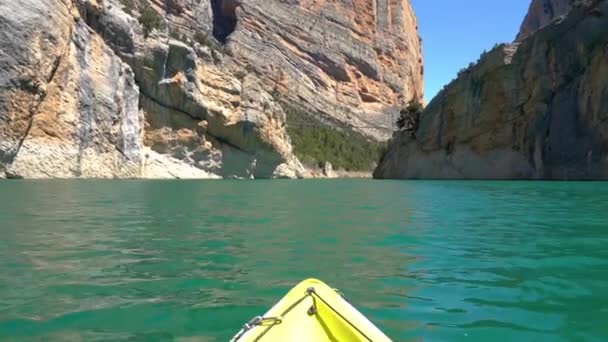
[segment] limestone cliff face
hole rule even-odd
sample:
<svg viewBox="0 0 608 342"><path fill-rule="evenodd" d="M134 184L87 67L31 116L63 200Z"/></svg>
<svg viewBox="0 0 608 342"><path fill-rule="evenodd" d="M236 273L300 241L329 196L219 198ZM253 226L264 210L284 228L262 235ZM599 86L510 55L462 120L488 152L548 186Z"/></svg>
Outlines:
<svg viewBox="0 0 608 342"><path fill-rule="evenodd" d="M423 100L423 62L420 39L417 32L417 21L409 0L224 0L176 1L147 0L153 7L168 15L169 20L183 31L201 32L222 42L230 58L225 67L245 67L262 79L265 88L282 100L318 113L329 122L346 124L376 139L386 139L392 130L395 108L401 108L413 99ZM169 4L181 3L182 11L171 11Z"/></svg>
<svg viewBox="0 0 608 342"><path fill-rule="evenodd" d="M139 22L124 12L117 2L50 0L28 0L21 2L0 2L0 39L3 51L0 55L0 79L3 85L0 95L0 170L9 177L46 178L101 177L202 178L225 177L261 178L280 177L302 177L304 170L294 155L284 127L285 115L281 107L261 86L261 81L254 75L236 76L221 69L220 61L211 61L208 50L202 50L199 55L191 45L154 32L146 32Z"/></svg>
<svg viewBox="0 0 608 342"><path fill-rule="evenodd" d="M438 94L421 115L420 125L413 135L408 132L399 132L374 174L379 178L578 179L608 179L608 63L608 1L602 0L573 8L564 20L552 23L522 40L520 44L502 45L482 57L477 65L467 70Z"/></svg>
<svg viewBox="0 0 608 342"><path fill-rule="evenodd" d="M131 71L109 48L80 21L77 8L72 4L57 0L41 1L28 0L19 2L0 2L0 39L2 46L0 57L0 70L2 86L0 92L0 166L8 176L29 177L111 177L132 177L138 174L141 157L141 118L137 106L138 90Z"/></svg>
<svg viewBox="0 0 608 342"><path fill-rule="evenodd" d="M317 0L284 1L272 0L242 0L236 11L236 28L229 38L228 48L237 60L252 66L258 74L263 75L265 81L286 99L309 108L327 117L349 125L361 127L360 131L379 138L386 138L390 130L375 129L371 126L392 127L392 119L387 111L394 106L402 107L412 99L423 99L422 83L423 71L421 48L415 16L408 0L335 0L331 1Z"/></svg>
<svg viewBox="0 0 608 342"><path fill-rule="evenodd" d="M0 176L37 178L108 177L173 177L182 178L237 177L241 178L302 177L307 175L294 153L285 128L286 118L281 103L289 103L318 113L328 123L354 126L368 135L382 140L388 131L373 127L393 125L386 111L422 96L422 60L415 18L408 1L368 0L341 1L215 0L24 0L0 2Z"/></svg>
<svg viewBox="0 0 608 342"><path fill-rule="evenodd" d="M533 0L530 5L528 12L522 24L516 40L520 41L541 28L547 25L552 21L559 17L563 16L571 10L576 0Z"/></svg>

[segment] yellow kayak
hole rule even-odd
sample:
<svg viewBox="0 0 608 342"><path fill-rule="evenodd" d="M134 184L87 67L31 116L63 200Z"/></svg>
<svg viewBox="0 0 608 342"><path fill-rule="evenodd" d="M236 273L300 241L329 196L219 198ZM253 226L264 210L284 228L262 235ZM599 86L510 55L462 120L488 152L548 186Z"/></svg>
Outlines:
<svg viewBox="0 0 608 342"><path fill-rule="evenodd" d="M230 342L271 341L314 341L318 342L327 341L392 341L343 298L339 293L322 282L315 279L309 279L302 282L295 287L262 317L260 316L254 318L243 327Z"/></svg>

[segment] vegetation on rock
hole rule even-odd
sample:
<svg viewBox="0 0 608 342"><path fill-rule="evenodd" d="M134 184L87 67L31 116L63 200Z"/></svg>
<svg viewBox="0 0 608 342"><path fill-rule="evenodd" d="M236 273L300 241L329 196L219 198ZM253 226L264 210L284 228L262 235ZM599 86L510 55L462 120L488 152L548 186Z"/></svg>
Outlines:
<svg viewBox="0 0 608 342"><path fill-rule="evenodd" d="M330 162L334 168L349 171L368 171L374 168L386 148L386 144L381 142L373 141L361 134L346 128L339 130L330 127L323 123L310 112L284 104L283 106L287 115L287 130L292 141L296 156L306 165L320 165L326 162Z"/></svg>
<svg viewBox="0 0 608 342"><path fill-rule="evenodd" d="M143 26L145 35L149 35L154 29L159 30L164 27L164 23L161 17L153 8L146 4L141 10L140 15L138 19L139 23Z"/></svg>
<svg viewBox="0 0 608 342"><path fill-rule="evenodd" d="M407 131L414 132L417 130L420 119L420 116L423 110L423 106L419 101L414 100L409 103L407 107L402 109L400 112L400 116L396 122L396 124L399 129L403 129Z"/></svg>

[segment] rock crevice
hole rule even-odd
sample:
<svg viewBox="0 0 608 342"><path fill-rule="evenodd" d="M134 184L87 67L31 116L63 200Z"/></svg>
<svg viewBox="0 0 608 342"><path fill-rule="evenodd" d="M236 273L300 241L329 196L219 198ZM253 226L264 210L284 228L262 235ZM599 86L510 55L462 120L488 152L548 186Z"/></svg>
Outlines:
<svg viewBox="0 0 608 342"><path fill-rule="evenodd" d="M240 0L211 0L211 7L213 15L213 36L222 43L226 43L227 39L235 30L237 23L236 9L240 4Z"/></svg>

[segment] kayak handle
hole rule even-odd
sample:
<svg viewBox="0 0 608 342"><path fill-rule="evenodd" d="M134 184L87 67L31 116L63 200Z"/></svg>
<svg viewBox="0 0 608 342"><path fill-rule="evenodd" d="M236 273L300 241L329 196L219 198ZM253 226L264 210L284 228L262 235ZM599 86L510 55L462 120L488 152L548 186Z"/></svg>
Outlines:
<svg viewBox="0 0 608 342"><path fill-rule="evenodd" d="M267 317L257 316L252 318L249 322L247 322L239 332L230 342L238 341L245 333L254 328L258 326L272 326L277 325L282 323L282 317Z"/></svg>
<svg viewBox="0 0 608 342"><path fill-rule="evenodd" d="M260 326L270 326L280 324L282 323L282 319L279 317L268 317L256 316L243 326L243 329L248 330L252 329L253 327Z"/></svg>

